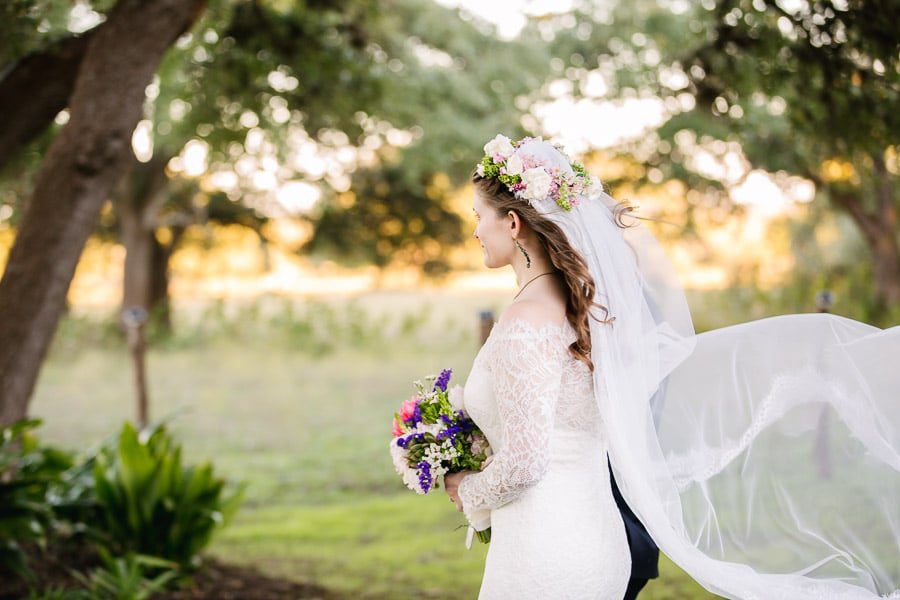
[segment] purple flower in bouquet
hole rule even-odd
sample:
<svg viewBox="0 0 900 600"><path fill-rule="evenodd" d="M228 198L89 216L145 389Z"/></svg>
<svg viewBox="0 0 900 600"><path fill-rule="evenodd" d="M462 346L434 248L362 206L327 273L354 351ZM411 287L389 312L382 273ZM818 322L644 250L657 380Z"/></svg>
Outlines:
<svg viewBox="0 0 900 600"><path fill-rule="evenodd" d="M446 391L448 383L452 373L452 369L444 369L437 378L434 384L433 391L436 390Z"/></svg>

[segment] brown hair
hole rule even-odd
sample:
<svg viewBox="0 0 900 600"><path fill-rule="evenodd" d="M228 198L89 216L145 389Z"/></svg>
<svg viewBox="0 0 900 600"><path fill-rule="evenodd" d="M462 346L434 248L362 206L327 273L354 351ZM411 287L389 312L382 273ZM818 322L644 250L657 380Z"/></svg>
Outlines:
<svg viewBox="0 0 900 600"><path fill-rule="evenodd" d="M570 353L577 359L583 361L593 372L594 366L590 356L591 349L589 317L610 325L616 318L600 319L591 313L592 306L598 306L609 316L608 307L593 301L596 290L595 282L582 255L571 246L562 230L551 220L543 216L527 202L517 198L499 179L482 177L475 173L470 180L482 194L486 201L503 216L513 210L535 233L544 250L548 253L551 263L563 276L568 289L566 308L566 317L576 332L577 338L569 347ZM621 202L615 208L614 216L616 224L623 229L634 225L624 225L621 219L622 214L635 210L631 205Z"/></svg>

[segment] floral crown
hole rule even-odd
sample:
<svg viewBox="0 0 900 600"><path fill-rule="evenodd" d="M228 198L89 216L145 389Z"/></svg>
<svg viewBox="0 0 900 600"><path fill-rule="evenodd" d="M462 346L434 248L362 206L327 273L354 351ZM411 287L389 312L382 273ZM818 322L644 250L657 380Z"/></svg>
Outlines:
<svg viewBox="0 0 900 600"><path fill-rule="evenodd" d="M599 179L588 174L584 166L569 159L559 147L538 137L525 137L515 143L501 133L483 146L485 154L476 168L477 174L484 178L497 178L518 198L522 199L543 212L552 209L548 199L567 212L579 204L580 198L601 186Z"/></svg>

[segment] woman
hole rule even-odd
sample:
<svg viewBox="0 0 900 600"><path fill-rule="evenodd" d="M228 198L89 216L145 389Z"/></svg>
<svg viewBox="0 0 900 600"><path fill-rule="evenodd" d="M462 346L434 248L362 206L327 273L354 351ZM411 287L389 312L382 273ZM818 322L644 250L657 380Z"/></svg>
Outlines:
<svg viewBox="0 0 900 600"><path fill-rule="evenodd" d="M474 210L478 223L474 235L482 245L485 264L489 269L512 265L521 287L475 360L463 394L467 411L487 436L495 452L492 461L480 474L462 473L445 476L446 489L479 529L486 527L489 514L492 536L480 598L623 598L630 574L630 557L623 521L613 498L600 419L592 390L588 313L594 285L586 265L557 226L514 196L498 179L477 177Z"/></svg>
<svg viewBox="0 0 900 600"><path fill-rule="evenodd" d="M710 591L736 598L900 597L900 402L900 373L883 365L885 356L900 356L900 327L883 330L833 315L811 314L774 317L695 335L683 292L661 248L642 226L622 227L622 210L580 166L541 138L512 141L500 135L485 146L485 155L474 177L478 237L487 267L513 266L521 288L472 364L464 395L464 404L495 450L494 460L479 473L466 472L445 476L445 488L476 529L493 527L480 598L622 598L631 564L622 521L613 499L606 462L607 451L622 494L662 550ZM823 470L821 448L827 449L828 468Z"/></svg>

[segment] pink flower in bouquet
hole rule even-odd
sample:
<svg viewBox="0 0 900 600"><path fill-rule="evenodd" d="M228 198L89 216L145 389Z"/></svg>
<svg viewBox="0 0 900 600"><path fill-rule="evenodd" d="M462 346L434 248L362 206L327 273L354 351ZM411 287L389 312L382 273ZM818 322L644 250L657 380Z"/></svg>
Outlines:
<svg viewBox="0 0 900 600"><path fill-rule="evenodd" d="M396 419L393 419L393 436L395 437L399 437L403 435L403 432Z"/></svg>
<svg viewBox="0 0 900 600"><path fill-rule="evenodd" d="M421 399L419 396L415 395L408 400L404 401L398 414L405 423L410 423L417 414L418 408L418 404Z"/></svg>

